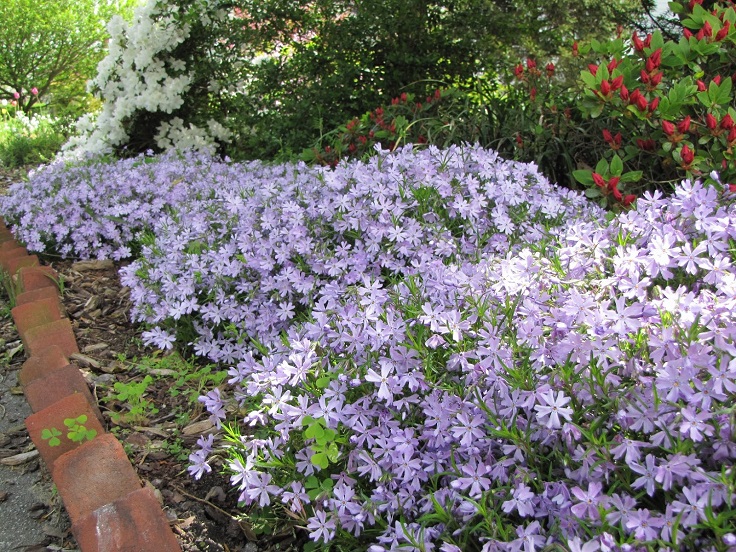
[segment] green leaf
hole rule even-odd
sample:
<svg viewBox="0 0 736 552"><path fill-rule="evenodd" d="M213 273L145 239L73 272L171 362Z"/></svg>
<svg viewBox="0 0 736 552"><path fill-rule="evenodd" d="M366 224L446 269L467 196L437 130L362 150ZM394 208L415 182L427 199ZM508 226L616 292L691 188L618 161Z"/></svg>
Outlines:
<svg viewBox="0 0 736 552"><path fill-rule="evenodd" d="M57 438L59 437L53 437L49 440L48 445L51 447L55 447L60 445L61 443L61 441Z"/></svg>
<svg viewBox="0 0 736 552"><path fill-rule="evenodd" d="M610 174L613 176L620 176L623 170L623 163L621 159L618 155L614 155L613 159L611 160L610 167Z"/></svg>
<svg viewBox="0 0 736 552"><path fill-rule="evenodd" d="M597 164L595 168L595 172L603 176L606 176L609 172L609 164L605 159L601 159ZM592 175L591 178L592 180Z"/></svg>
<svg viewBox="0 0 736 552"><path fill-rule="evenodd" d="M324 453L316 453L311 458L311 463L322 468L322 469L326 469L329 465L329 461L327 455Z"/></svg>
<svg viewBox="0 0 736 552"><path fill-rule="evenodd" d="M324 437L324 428L318 423L314 423L309 426L306 430L304 434L306 438L311 439L318 439Z"/></svg>
<svg viewBox="0 0 736 552"><path fill-rule="evenodd" d="M621 178L620 182L624 183L629 182L636 182L640 181L643 175L643 171L630 171L623 174Z"/></svg>
<svg viewBox="0 0 736 552"><path fill-rule="evenodd" d="M324 376L316 380L316 386L321 389L323 389L329 386L329 385L332 380L333 379L328 376Z"/></svg>
<svg viewBox="0 0 736 552"><path fill-rule="evenodd" d="M591 199L593 199L601 196L601 194L598 188L587 188L585 191L585 196Z"/></svg>
<svg viewBox="0 0 736 552"><path fill-rule="evenodd" d="M328 458L332 463L336 463L339 458L340 454L339 448L338 448L337 444L333 442L327 449L326 452Z"/></svg>

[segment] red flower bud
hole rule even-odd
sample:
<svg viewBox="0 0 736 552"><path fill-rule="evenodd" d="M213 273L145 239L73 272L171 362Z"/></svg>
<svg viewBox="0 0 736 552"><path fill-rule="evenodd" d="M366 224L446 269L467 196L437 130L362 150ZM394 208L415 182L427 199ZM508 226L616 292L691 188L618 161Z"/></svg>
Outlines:
<svg viewBox="0 0 736 552"><path fill-rule="evenodd" d="M620 202L621 200L622 202L623 197L621 193L618 189L617 187L613 187L612 189L611 187L611 193L612 193L615 200Z"/></svg>
<svg viewBox="0 0 736 552"><path fill-rule="evenodd" d="M523 148L523 141L519 133L517 133L516 136L515 140L518 148Z"/></svg>
<svg viewBox="0 0 736 552"><path fill-rule="evenodd" d="M642 69L640 73L642 83L648 85L650 82L650 77L648 72Z"/></svg>
<svg viewBox="0 0 736 552"><path fill-rule="evenodd" d="M611 86L608 80L603 80L600 85L600 92L602 96L606 97L610 94L611 90Z"/></svg>
<svg viewBox="0 0 736 552"><path fill-rule="evenodd" d="M730 30L730 21L726 20L728 21L725 21L724 25L717 33L715 37L715 41L720 41L724 39L728 34Z"/></svg>
<svg viewBox="0 0 736 552"><path fill-rule="evenodd" d="M730 115L726 114L721 120L720 123L720 127L725 130L729 130L734 127L734 122Z"/></svg>
<svg viewBox="0 0 736 552"><path fill-rule="evenodd" d="M684 134L688 132L690 128L691 121L691 117L686 115L685 119L684 119L677 124L677 129L679 133Z"/></svg>
<svg viewBox="0 0 736 552"><path fill-rule="evenodd" d="M663 75L664 74L660 71L651 76L651 81L650 83L652 87L656 87L657 86L661 83Z"/></svg>
<svg viewBox="0 0 736 552"><path fill-rule="evenodd" d="M592 175L594 182L599 188L604 189L607 187L607 184L601 175L595 172Z"/></svg>
<svg viewBox="0 0 736 552"><path fill-rule="evenodd" d="M622 85L620 90L619 92L621 100L625 102L628 102L630 97L628 89L623 85Z"/></svg>
<svg viewBox="0 0 736 552"><path fill-rule="evenodd" d="M535 101L537 96L537 89L536 87L532 87L530 91L530 97L531 101Z"/></svg>
<svg viewBox="0 0 736 552"><path fill-rule="evenodd" d="M526 63L527 69L532 70L530 69L535 69L537 66L536 61L530 58L527 58Z"/></svg>
<svg viewBox="0 0 736 552"><path fill-rule="evenodd" d="M712 27L708 21L706 21L701 29L705 37L712 37L713 33L713 31Z"/></svg>
<svg viewBox="0 0 736 552"><path fill-rule="evenodd" d="M732 147L736 142L736 126L735 126L730 129L727 137L727 141L730 147Z"/></svg>
<svg viewBox="0 0 736 552"><path fill-rule="evenodd" d="M705 83L701 80L697 80L696 82L698 90L699 92L706 91L706 88L707 90Z"/></svg>
<svg viewBox="0 0 736 552"><path fill-rule="evenodd" d="M621 201L623 205L623 206L627 207L631 205L636 199L636 195L632 194L627 194L629 195L624 196L622 200Z"/></svg>
<svg viewBox="0 0 736 552"><path fill-rule="evenodd" d="M685 28L683 30L683 34L688 40L693 37L693 34L689 29Z"/></svg>
<svg viewBox="0 0 736 552"><path fill-rule="evenodd" d="M607 68L609 72L609 74L613 72L620 63L620 61L614 58L608 63Z"/></svg>
<svg viewBox="0 0 736 552"><path fill-rule="evenodd" d="M689 4L688 5L689 11L693 12L694 7L696 4L701 5L703 0L690 0Z"/></svg>
<svg viewBox="0 0 736 552"><path fill-rule="evenodd" d="M647 69L650 73L654 69L658 68L661 64L662 47L658 49L650 55L646 63ZM649 67L651 63L651 68Z"/></svg>
<svg viewBox="0 0 736 552"><path fill-rule="evenodd" d="M656 110L658 106L660 101L660 97L655 97L649 104L649 112L652 113Z"/></svg>
<svg viewBox="0 0 736 552"><path fill-rule="evenodd" d="M694 159L694 152L689 148L687 144L684 144L680 152L680 155L682 160L683 168L688 168L692 163Z"/></svg>
<svg viewBox="0 0 736 552"><path fill-rule="evenodd" d="M588 68L592 75L596 75L598 69L598 65L590 64L589 63Z"/></svg>
<svg viewBox="0 0 736 552"><path fill-rule="evenodd" d="M721 83L722 78L719 74L712 79L715 84L720 85Z"/></svg>
<svg viewBox="0 0 736 552"><path fill-rule="evenodd" d="M673 135L675 131L675 127L671 122L664 120L663 120L661 124L663 132L668 136L672 136Z"/></svg>
<svg viewBox="0 0 736 552"><path fill-rule="evenodd" d="M605 141L610 144L612 141L613 143L613 138L609 130L603 128L602 133L603 137L604 141Z"/></svg>
<svg viewBox="0 0 736 552"><path fill-rule="evenodd" d="M632 36L632 39L634 47L637 52L642 52L644 49L644 42L639 38L637 33L635 31Z"/></svg>
<svg viewBox="0 0 736 552"><path fill-rule="evenodd" d="M547 75L550 79L554 74L555 70L555 66L554 63L548 63L545 68L546 70Z"/></svg>
<svg viewBox="0 0 736 552"><path fill-rule="evenodd" d="M643 112L647 110L648 104L648 103L646 99L643 95L639 95L635 101L634 103L639 110Z"/></svg>
<svg viewBox="0 0 736 552"><path fill-rule="evenodd" d="M623 75L619 75L618 77L614 78L611 82L611 89L615 91L616 90L617 90L623 86Z"/></svg>
<svg viewBox="0 0 736 552"><path fill-rule="evenodd" d="M654 151L656 147L656 142L652 139L647 139L645 140L640 138L636 140L637 146L641 149L645 151Z"/></svg>
<svg viewBox="0 0 736 552"><path fill-rule="evenodd" d="M578 42L574 40L572 48L572 53L573 57L578 57L579 53L579 49Z"/></svg>
<svg viewBox="0 0 736 552"><path fill-rule="evenodd" d="M616 176L615 177L611 177L611 178L608 182L608 189L612 191L617 190L617 186L620 180L620 177Z"/></svg>
<svg viewBox="0 0 736 552"><path fill-rule="evenodd" d="M523 75L524 71L524 68L522 64L518 64L515 68L514 70L514 74L516 78L521 79Z"/></svg>
<svg viewBox="0 0 736 552"><path fill-rule="evenodd" d="M710 113L706 115L706 125L709 130L713 131L715 130L717 125L717 121L715 117L711 114Z"/></svg>

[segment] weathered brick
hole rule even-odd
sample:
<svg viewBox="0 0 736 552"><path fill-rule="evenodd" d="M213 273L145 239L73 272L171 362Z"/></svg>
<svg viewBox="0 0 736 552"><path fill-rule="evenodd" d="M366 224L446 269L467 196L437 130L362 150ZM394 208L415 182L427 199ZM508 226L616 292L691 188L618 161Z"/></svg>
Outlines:
<svg viewBox="0 0 736 552"><path fill-rule="evenodd" d="M87 400L100 423L104 425L104 421L95 399L92 395L86 380L76 365L69 364L59 369L48 372L43 376L32 381L22 389L33 412L38 412L50 406L69 395L80 394Z"/></svg>
<svg viewBox="0 0 736 552"><path fill-rule="evenodd" d="M81 393L67 396L44 409L29 416L25 421L29 434L41 457L50 470L61 456L82 446L82 443L76 443L67 438L67 428L64 424L65 419L75 419L82 415L87 415L87 420L84 426L89 430L96 430L98 437L104 434L104 430L88 401ZM57 446L50 446L49 441L42 438L43 429L57 429L61 434L58 438L61 443Z"/></svg>
<svg viewBox="0 0 736 552"><path fill-rule="evenodd" d="M28 253L25 247L13 247L0 252L0 265L7 273L16 274L10 270L11 262L17 259L25 258L29 257Z"/></svg>
<svg viewBox="0 0 736 552"><path fill-rule="evenodd" d="M120 442L111 434L104 434L59 457L54 464L52 476L73 525L80 522L83 517L91 514L96 510L119 499L123 498L128 494L141 488L141 483L129 461Z"/></svg>
<svg viewBox="0 0 736 552"><path fill-rule="evenodd" d="M61 319L62 317L58 297L51 299L42 299L35 302L17 306L10 311L19 334L23 335L31 328L44 325Z"/></svg>
<svg viewBox="0 0 736 552"><path fill-rule="evenodd" d="M16 306L19 306L39 300L44 299L54 299L60 307L60 311L63 315L63 309L59 301L59 293L56 286L50 286L19 293L16 297Z"/></svg>
<svg viewBox="0 0 736 552"><path fill-rule="evenodd" d="M69 365L69 359L59 347L52 345L41 350L40 352L26 360L19 371L18 378L19 383L24 387L34 380L51 372L62 368Z"/></svg>
<svg viewBox="0 0 736 552"><path fill-rule="evenodd" d="M20 248L24 250L26 255L28 254L26 248L20 243L12 238L5 241L0 241L0 252L6 252L11 250Z"/></svg>
<svg viewBox="0 0 736 552"><path fill-rule="evenodd" d="M39 258L35 255L28 255L9 259L6 263L0 263L0 264L6 271L9 274L13 277L23 268L30 267L34 267L39 265Z"/></svg>
<svg viewBox="0 0 736 552"><path fill-rule="evenodd" d="M70 320L65 318L50 323L28 329L25 333L20 334L24 345L29 356L34 356L47 347L54 345L58 346L65 356L69 357L79 351Z"/></svg>
<svg viewBox="0 0 736 552"><path fill-rule="evenodd" d="M59 278L58 273L50 267L43 266L34 266L30 267L21 268L19 274L21 289L26 292L47 287L55 289L58 294L59 284L58 286Z"/></svg>
<svg viewBox="0 0 736 552"><path fill-rule="evenodd" d="M151 488L145 487L134 491L122 498L105 505L82 517L71 527L81 551L114 552L180 552L181 549Z"/></svg>

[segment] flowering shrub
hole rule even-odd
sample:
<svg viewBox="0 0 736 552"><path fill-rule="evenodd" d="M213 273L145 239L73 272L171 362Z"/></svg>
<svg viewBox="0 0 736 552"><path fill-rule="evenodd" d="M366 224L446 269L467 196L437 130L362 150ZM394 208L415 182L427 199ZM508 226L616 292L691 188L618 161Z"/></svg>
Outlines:
<svg viewBox="0 0 736 552"><path fill-rule="evenodd" d="M404 144L424 145L431 144L440 147L462 142L477 142L480 136L472 116L467 96L457 88L443 90L437 89L423 100L410 93L404 93L392 99L390 104L376 108L359 118L355 118L322 138L317 146L304 151L301 156L302 160L334 167L341 159L363 159L375 153L377 143L384 149L393 150Z"/></svg>
<svg viewBox="0 0 736 552"><path fill-rule="evenodd" d="M727 549L734 544L734 397L736 393L735 298L736 209L733 194L687 180L669 197L646 193L630 211L608 217L580 195L551 186L533 167L504 161L494 153L477 147L413 150L409 147L327 169L302 165L230 164L195 156L131 161L130 195L158 197L161 207L146 225L139 258L122 272L130 287L137 319L152 324L144 339L165 349L179 343L228 368L229 383L200 398L224 434L224 443L202 438L189 470L198 478L221 456L251 521L304 526L311 540L326 548L385 550L540 550L548 546L572 550ZM30 236L35 219L22 215L16 199L2 205ZM101 204L89 203L93 217L127 227ZM68 252L93 250L71 232L65 236ZM91 176L67 183L66 198L89 186Z"/></svg>
<svg viewBox="0 0 736 552"><path fill-rule="evenodd" d="M635 32L630 41L620 39L591 45L599 59L580 74L586 88L580 106L587 116L599 119L602 128L592 149L603 157L593 170L578 170L574 176L588 188L587 196L610 203L628 205L643 188L656 186L668 190L683 177L707 179L712 170L719 170L724 186L736 180L736 159L733 152L736 136L732 75L736 69L733 63L736 15L733 3L715 3L711 12L703 9L701 0L693 0L688 3L672 2L671 9L682 16L682 36L679 41L665 40L659 31L641 38Z"/></svg>
<svg viewBox="0 0 736 552"><path fill-rule="evenodd" d="M65 141L66 131L62 122L46 114L37 114L29 115L17 108L9 102L3 99L0 103L0 164L7 167L15 167L48 161L52 159Z"/></svg>

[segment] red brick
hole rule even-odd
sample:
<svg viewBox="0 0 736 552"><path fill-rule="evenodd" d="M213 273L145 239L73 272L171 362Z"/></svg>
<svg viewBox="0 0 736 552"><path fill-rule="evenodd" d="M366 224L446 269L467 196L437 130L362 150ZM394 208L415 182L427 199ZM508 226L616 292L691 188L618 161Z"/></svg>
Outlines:
<svg viewBox="0 0 736 552"><path fill-rule="evenodd" d="M2 243L8 241L14 240L14 236L13 235L9 230L0 228L0 243Z"/></svg>
<svg viewBox="0 0 736 552"><path fill-rule="evenodd" d="M56 370L66 367L69 363L68 358L59 347L53 345L45 348L37 354L31 357L24 362L18 375L18 382L24 387L30 384L34 380Z"/></svg>
<svg viewBox="0 0 736 552"><path fill-rule="evenodd" d="M0 262L0 264L11 276L15 276L21 268L39 266L39 258L35 255L27 255L22 257L13 258L4 263Z"/></svg>
<svg viewBox="0 0 736 552"><path fill-rule="evenodd" d="M25 422L30 436L46 465L51 469L62 455L83 446L81 443L76 443L67 438L66 433L67 429L63 420L76 418L82 415L87 415L87 421L84 425L88 430L96 429L98 436L92 442L104 434L104 430L88 401L81 393L66 396L52 405L26 418ZM60 444L54 447L49 446L48 441L41 438L43 430L55 428L63 434L59 436Z"/></svg>
<svg viewBox="0 0 736 552"><path fill-rule="evenodd" d="M58 346L64 355L68 357L79 352L78 347L71 324L70 320L65 318L50 323L28 329L24 334L19 332L27 353L29 357L36 355L43 349L52 345Z"/></svg>
<svg viewBox="0 0 736 552"><path fill-rule="evenodd" d="M14 247L1 251L0 252L0 266L5 270L14 274L14 272L11 272L9 266L11 262L15 259L29 257L28 252L25 247Z"/></svg>
<svg viewBox="0 0 736 552"><path fill-rule="evenodd" d="M32 266L34 267L21 268L19 275L21 283L21 289L26 292L48 287L55 289L58 294L59 284L58 286L59 278L58 273L50 267L43 266Z"/></svg>
<svg viewBox="0 0 736 552"><path fill-rule="evenodd" d="M27 250L22 244L18 242L13 238L5 241L0 241L0 252L4 252L19 248L25 250L27 255Z"/></svg>
<svg viewBox="0 0 736 552"><path fill-rule="evenodd" d="M100 423L104 424L102 415L85 379L79 369L75 365L69 364L59 369L49 372L43 376L32 381L22 389L33 412L38 412L50 406L69 395L80 394L87 400Z"/></svg>
<svg viewBox="0 0 736 552"><path fill-rule="evenodd" d="M59 294L56 286L49 286L20 293L16 296L16 306L20 306L29 303L43 299L55 299L58 305L59 303ZM60 312L63 311L60 304ZM22 270L23 273L26 270Z"/></svg>
<svg viewBox="0 0 736 552"><path fill-rule="evenodd" d="M180 552L181 549L151 488L144 487L101 507L82 517L71 527L81 550L103 552Z"/></svg>
<svg viewBox="0 0 736 552"><path fill-rule="evenodd" d="M52 299L43 299L23 305L17 306L11 310L12 316L19 334L24 334L31 328L39 326L53 322L62 318L59 302L57 297Z"/></svg>
<svg viewBox="0 0 736 552"><path fill-rule="evenodd" d="M141 484L119 441L112 434L104 434L59 457L53 467L52 476L65 507L73 524L77 524L85 516L104 506L124 497L130 493L141 488Z"/></svg>

